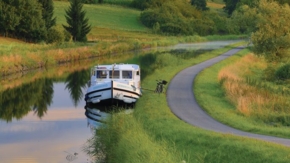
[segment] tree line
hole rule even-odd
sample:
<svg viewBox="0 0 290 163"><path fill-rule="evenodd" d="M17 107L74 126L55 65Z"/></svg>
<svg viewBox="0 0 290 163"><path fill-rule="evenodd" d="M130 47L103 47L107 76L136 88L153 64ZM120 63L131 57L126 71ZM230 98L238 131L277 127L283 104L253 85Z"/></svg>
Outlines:
<svg viewBox="0 0 290 163"><path fill-rule="evenodd" d="M56 20L53 16L53 5L51 0L28 0L30 1L24 0L2 0L0 3L0 31L3 36L8 37L12 37L24 40L30 42L35 42L43 40L46 40L48 34L48 30L55 25Z"/></svg>
<svg viewBox="0 0 290 163"><path fill-rule="evenodd" d="M72 37L73 41L87 41L86 36L91 29L90 25L88 23L88 19L84 17L86 13L82 9L83 0L70 0L70 7L66 11L66 17L68 25L63 25L64 31L56 27L56 17L54 17L54 11L53 0L0 0L0 35L6 37L10 37L19 39L23 40L27 42L37 42L44 41L48 43L57 42L68 41Z"/></svg>

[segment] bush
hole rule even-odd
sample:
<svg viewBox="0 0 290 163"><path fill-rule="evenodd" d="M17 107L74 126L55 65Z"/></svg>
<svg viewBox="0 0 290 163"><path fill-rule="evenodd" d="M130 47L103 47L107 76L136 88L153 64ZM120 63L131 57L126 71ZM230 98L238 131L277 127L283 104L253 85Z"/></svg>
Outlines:
<svg viewBox="0 0 290 163"><path fill-rule="evenodd" d="M133 0L132 2L132 6L139 9L144 10L150 8L158 8L164 4L165 3L169 1L167 0ZM173 1L175 0L170 0Z"/></svg>
<svg viewBox="0 0 290 163"><path fill-rule="evenodd" d="M283 80L290 79L290 64L286 64L284 65L277 69L277 70L275 74L276 78L280 79L278 80Z"/></svg>
<svg viewBox="0 0 290 163"><path fill-rule="evenodd" d="M71 40L72 36L71 35L67 30L63 29L64 38L64 42L65 41L67 42Z"/></svg>
<svg viewBox="0 0 290 163"><path fill-rule="evenodd" d="M60 43L64 42L65 39L63 31L56 27L53 27L48 30L47 41L46 39L47 43L56 43L60 44Z"/></svg>
<svg viewBox="0 0 290 163"><path fill-rule="evenodd" d="M174 34L176 35L185 33L186 32L183 27L184 26L179 25L181 24L173 23L168 23L164 24L160 26L160 30L165 33Z"/></svg>

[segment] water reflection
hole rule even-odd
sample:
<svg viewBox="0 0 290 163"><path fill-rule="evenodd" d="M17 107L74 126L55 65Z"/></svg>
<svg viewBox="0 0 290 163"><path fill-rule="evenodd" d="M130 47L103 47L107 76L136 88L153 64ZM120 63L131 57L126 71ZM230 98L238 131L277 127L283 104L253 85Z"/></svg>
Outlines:
<svg viewBox="0 0 290 163"><path fill-rule="evenodd" d="M77 71L70 74L68 76L65 81L66 87L69 90L70 94L71 97L76 107L79 102L79 101L83 99L84 95L82 89L86 87L88 80L90 77L90 72L87 70L80 70L82 71Z"/></svg>
<svg viewBox="0 0 290 163"><path fill-rule="evenodd" d="M53 93L54 92L53 88L53 84L52 80L48 79L39 79L34 82L27 84L22 85L22 86L10 89L8 89L0 93L0 106L1 104L0 111L0 119L6 120L6 122L11 122L13 118L17 119L18 120L22 118L29 113L29 111L33 110L36 115L40 118L43 117L52 101Z"/></svg>
<svg viewBox="0 0 290 163"><path fill-rule="evenodd" d="M131 113L134 108L134 105L132 104L128 104L120 102L121 103L107 103L89 104L91 105L86 104L84 108L85 108L85 114L87 118L88 122L88 126L93 130L98 129L105 126L108 119L110 118L111 114L120 112Z"/></svg>
<svg viewBox="0 0 290 163"><path fill-rule="evenodd" d="M87 118L87 126L90 127L91 131L93 132L95 130L105 126L106 122L110 116L110 112L105 110L103 110L99 107L97 106L93 107L85 105L87 106L83 107L85 108L85 114Z"/></svg>
<svg viewBox="0 0 290 163"><path fill-rule="evenodd" d="M36 116L40 118L44 117L49 107L53 103L52 99L54 95L54 79L42 78L35 81L18 87L12 88L7 89L0 93L0 119L7 121L5 122L10 122L14 119L19 120L26 116L32 110ZM81 70L70 74L65 80L65 87L69 92L75 107L82 100L84 95L83 90L86 86L87 80L89 77L89 71L85 70Z"/></svg>
<svg viewBox="0 0 290 163"><path fill-rule="evenodd" d="M59 163L68 163L67 157L71 159L74 153L78 153L73 162L89 162L90 159L84 151L83 153L83 147L87 139L91 138L92 134L86 126L86 118L84 114L84 102L80 101L77 107L73 105L70 97L70 93L66 91L66 84L63 82L57 81L59 82L53 82L53 98L51 99L52 103L46 108L48 108L44 116L40 119L33 110L30 111L18 121L14 119L8 123L0 120L0 162L11 163L28 163L26 162L48 163L52 162ZM15 88L13 90L22 90L25 88ZM31 97L35 97L32 92L31 93Z"/></svg>

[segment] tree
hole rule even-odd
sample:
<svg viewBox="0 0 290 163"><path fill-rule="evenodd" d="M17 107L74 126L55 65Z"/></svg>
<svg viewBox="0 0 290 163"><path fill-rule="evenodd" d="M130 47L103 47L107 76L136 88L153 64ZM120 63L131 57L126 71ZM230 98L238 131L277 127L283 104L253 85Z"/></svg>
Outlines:
<svg viewBox="0 0 290 163"><path fill-rule="evenodd" d="M223 0L225 3L224 11L225 10L230 16L232 13L236 8L236 6L239 1L240 0Z"/></svg>
<svg viewBox="0 0 290 163"><path fill-rule="evenodd" d="M42 17L45 22L45 26L48 31L52 26L54 26L56 23L56 17L53 18L54 12L53 14L54 9L53 2L52 0L38 0L38 1L42 6Z"/></svg>
<svg viewBox="0 0 290 163"><path fill-rule="evenodd" d="M132 6L134 6L136 8L143 10L150 8L159 8L164 4L168 2L173 2L177 0L133 0L132 2Z"/></svg>
<svg viewBox="0 0 290 163"><path fill-rule="evenodd" d="M87 41L87 39L86 35L90 32L92 26L88 25L89 18L85 18L86 12L82 10L83 4L82 5L82 0L70 0L70 7L65 11L66 13L66 15L65 15L68 26L64 25L63 26L72 36L73 37L73 41L79 41L84 42L82 41Z"/></svg>
<svg viewBox="0 0 290 163"><path fill-rule="evenodd" d="M290 4L290 0L276 0L279 4L283 4L287 3Z"/></svg>
<svg viewBox="0 0 290 163"><path fill-rule="evenodd" d="M241 6L246 5L252 8L253 7L257 6L257 5L259 1L260 0L222 0L226 3L225 4L224 10L230 15L238 8Z"/></svg>
<svg viewBox="0 0 290 163"><path fill-rule="evenodd" d="M247 5L242 5L244 6L241 6L233 12L229 20L228 19L227 27L230 32L230 33L237 34L250 34L256 30L257 21L255 21L259 18L256 16L258 16L256 8L251 8Z"/></svg>
<svg viewBox="0 0 290 163"><path fill-rule="evenodd" d="M195 6L198 10L203 10L201 11L207 10L209 9L205 6L207 5L206 0L191 0L191 5Z"/></svg>
<svg viewBox="0 0 290 163"><path fill-rule="evenodd" d="M254 45L254 51L259 55L264 55L269 59L273 59L282 58L289 54L286 53L290 47L290 30L289 32L290 26L290 9L289 5L280 5L276 2L264 0L260 0L258 8L258 12L259 16L257 27L257 31L253 33L251 39Z"/></svg>
<svg viewBox="0 0 290 163"><path fill-rule="evenodd" d="M17 37L19 37L23 38L27 41L37 42L45 39L46 35L45 21L42 18L42 7L38 2L37 0L28 0L30 1L24 0L18 0L15 4L17 7L16 14L20 15L20 20L19 24L15 29L15 33Z"/></svg>
<svg viewBox="0 0 290 163"><path fill-rule="evenodd" d="M5 37L8 37L9 33L13 31L14 31L16 26L19 25L20 17L20 16L16 14L17 9L16 8L16 7L6 3L5 1L0 1L0 30L1 34L3 32ZM13 0L9 2L11 3Z"/></svg>

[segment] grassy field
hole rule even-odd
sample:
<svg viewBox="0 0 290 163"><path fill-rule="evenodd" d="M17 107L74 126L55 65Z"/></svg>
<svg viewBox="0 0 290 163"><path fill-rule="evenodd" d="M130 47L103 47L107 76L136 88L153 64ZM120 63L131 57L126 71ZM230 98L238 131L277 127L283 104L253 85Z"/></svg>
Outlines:
<svg viewBox="0 0 290 163"><path fill-rule="evenodd" d="M93 153L104 152L108 154L107 163L141 163L145 162L168 163L184 162L189 163L212 163L223 162L239 163L243 162L252 163L263 163L288 162L290 149L286 147L253 139L240 137L229 134L221 134L203 130L192 126L178 119L170 110L167 105L165 94L155 94L149 91L144 90L143 95L135 106L134 113L129 115L125 114L115 114L109 123L106 128L97 131L98 136L94 141L97 148ZM173 53L165 53L151 54L134 59L128 62L140 64L146 75L142 82L142 88L154 89L156 84L156 79L163 79L169 81L177 73L181 70L187 67L201 62L223 53L233 47L228 47L199 55L194 55L194 52L187 53L185 58ZM213 99L208 99L199 100L203 105L210 100L215 109L222 110L224 106L231 106L231 105L218 103L219 99L223 101L224 97L216 97ZM203 72L199 77L198 81L199 85L195 84L195 88L208 81L208 76L213 76L218 74ZM243 51L236 56L231 57L226 62L228 64L244 55L248 51ZM220 91L215 87L204 85L208 89L214 91ZM203 99L207 93L194 92ZM224 117L229 114L219 114L216 116ZM207 71L216 71L211 68ZM237 121L241 120L238 117Z"/></svg>
<svg viewBox="0 0 290 163"><path fill-rule="evenodd" d="M108 5L107 4L99 5L89 5L85 4L82 8L86 11L86 15L88 19L89 17L89 23L92 27L105 28L120 30L131 31L137 31L144 32L148 31L148 29L142 25L138 18L141 12L141 11L138 10L125 7ZM57 18L57 24L61 25L62 24L66 24L65 14L65 10L67 10L69 6L69 2L63 2L55 1L54 3L55 11L55 15Z"/></svg>

